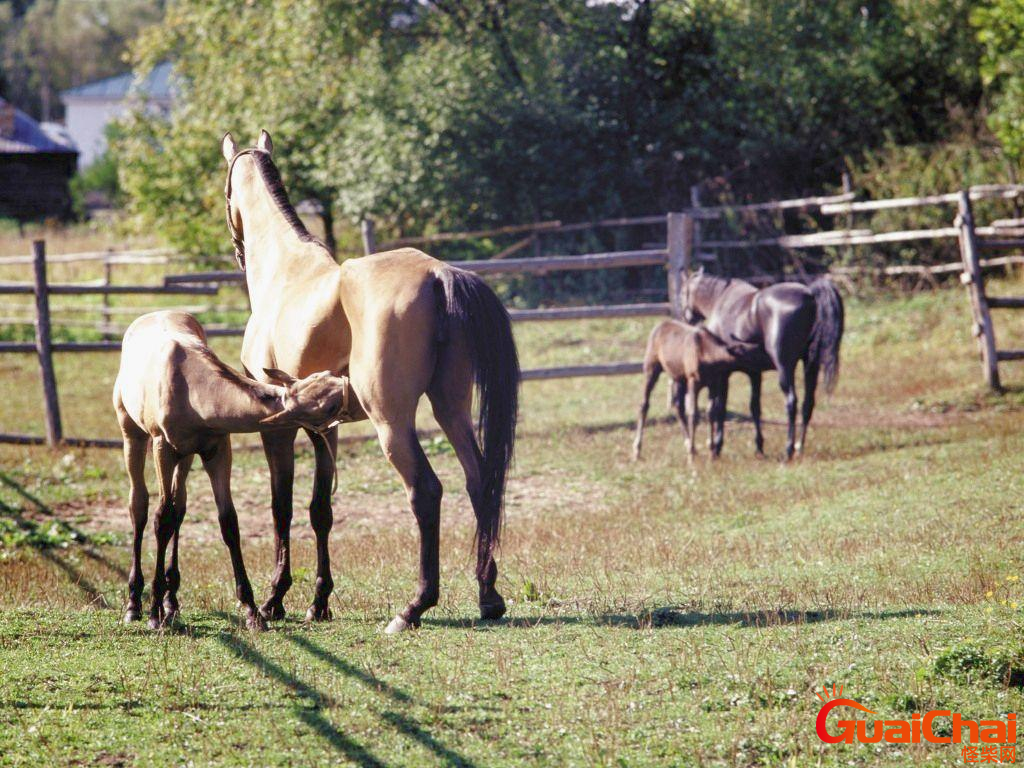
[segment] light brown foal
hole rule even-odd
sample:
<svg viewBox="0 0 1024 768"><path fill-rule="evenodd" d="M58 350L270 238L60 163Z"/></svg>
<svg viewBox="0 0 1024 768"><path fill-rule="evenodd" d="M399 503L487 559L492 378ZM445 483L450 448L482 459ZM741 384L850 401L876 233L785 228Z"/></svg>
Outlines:
<svg viewBox="0 0 1024 768"><path fill-rule="evenodd" d="M692 325L676 320L666 320L654 328L649 337L643 363L644 385L633 448L633 458L640 459L643 435L651 392L663 370L672 380L671 402L675 409L684 434L688 459L692 463L695 452L695 434L697 414L697 400L700 390L706 386L709 390L709 444L713 458L720 450L728 375L745 355L757 346L740 343L727 344L703 327Z"/></svg>
<svg viewBox="0 0 1024 768"><path fill-rule="evenodd" d="M178 532L186 510L186 481L194 456L198 453L211 482L222 536L230 553L238 600L246 607L248 625L259 630L266 626L256 607L242 557L237 517L230 493L231 433L303 426L321 432L346 418L349 401L349 380L320 372L298 381L279 371L265 371L284 386L262 383L243 376L224 364L207 346L205 332L196 319L183 312L165 311L146 314L134 321L125 333L113 401L124 440L125 463L130 480L130 510L134 536L125 621L140 620L143 579L140 562L142 540L148 516L148 495L144 469L147 447L151 439L160 498L155 521L157 552L149 624L154 629L171 623L178 613ZM171 547L170 564L163 568L168 543Z"/></svg>
<svg viewBox="0 0 1024 768"><path fill-rule="evenodd" d="M415 596L387 627L391 633L419 625L422 614L437 603L439 588L439 527L442 487L418 441L415 421L417 405L425 393L463 468L477 523L476 542L480 616L490 620L504 615L505 603L495 587L497 572L494 556L499 537L506 476L512 457L516 425L519 367L508 315L498 299L480 278L408 248L345 261L339 266L325 245L311 236L294 211L273 161L271 137L263 130L255 147L240 150L229 133L221 141L227 166L226 199L227 219L239 265L244 270L252 311L243 340L242 361L247 371L259 376L264 368L278 368L298 377L321 369L348 375L358 402L353 404L353 417L371 419L384 453L401 477L420 533L419 582ZM291 523L295 428L262 435L270 471L277 565L268 598L260 611L272 620L284 616L283 599L291 584L289 534ZM315 439L316 473L309 515L316 538L317 566L314 596L306 617L311 620L329 619L328 599L333 587L327 541L333 518L331 497L336 431L331 431L325 444ZM475 429L472 416L473 384L479 393L480 419Z"/></svg>

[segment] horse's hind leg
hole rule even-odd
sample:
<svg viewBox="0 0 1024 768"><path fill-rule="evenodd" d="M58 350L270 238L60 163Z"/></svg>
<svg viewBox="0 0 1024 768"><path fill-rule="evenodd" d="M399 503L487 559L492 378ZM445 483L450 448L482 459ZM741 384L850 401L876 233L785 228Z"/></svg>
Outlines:
<svg viewBox="0 0 1024 768"><path fill-rule="evenodd" d="M795 446L797 454L802 454L806 441L807 430L815 407L815 397L819 368L818 364L810 364L805 361L804 366L804 378L805 382L804 393L804 400L802 406L802 420L799 439Z"/></svg>
<svg viewBox="0 0 1024 768"><path fill-rule="evenodd" d="M404 610L391 621L386 630L389 634L399 632L411 627L419 626L422 614L437 603L439 595L439 530L442 487L419 443L415 428L414 414L410 413L407 419L375 423L380 443L385 455L401 476L406 489L407 496L420 532L420 562L417 594Z"/></svg>
<svg viewBox="0 0 1024 768"><path fill-rule="evenodd" d="M779 368L779 385L785 397L788 424L786 450L786 461L791 460L793 456L795 447L797 404L797 399L795 383L795 363Z"/></svg>
<svg viewBox="0 0 1024 768"><path fill-rule="evenodd" d="M695 453L695 430L696 394L690 382L684 380L673 380L671 390L671 401L673 405L683 433L688 463L692 464Z"/></svg>
<svg viewBox="0 0 1024 768"><path fill-rule="evenodd" d="M130 482L129 507L133 531L131 564L128 577L128 596L124 617L125 622L141 620L141 603L144 581L141 566L141 547L148 516L149 495L145 480L145 457L150 436L129 420L127 414L119 413L123 437L124 459Z"/></svg>
<svg viewBox="0 0 1024 768"><path fill-rule="evenodd" d="M282 619L285 614L283 599L292 583L290 571L290 529L292 517L292 499L294 475L294 442L297 429L286 429L262 433L261 438L271 477L271 500L275 539L275 572L272 578L270 595L259 611L266 620Z"/></svg>
<svg viewBox="0 0 1024 768"><path fill-rule="evenodd" d="M763 449L764 443L761 420L761 397L762 373L759 371L749 373L751 391L750 400L750 410L755 432L755 451L757 456L763 457L764 453Z"/></svg>
<svg viewBox="0 0 1024 768"><path fill-rule="evenodd" d="M167 620L163 604L167 586L165 568L165 560L166 550L176 526L177 520L173 492L173 478L176 467L181 459L163 438L156 438L153 444L154 460L160 495L160 500L155 519L155 529L157 544L155 572L152 587L152 601L149 624L150 628L157 629L165 625Z"/></svg>
<svg viewBox="0 0 1024 768"><path fill-rule="evenodd" d="M236 597L246 610L247 616L247 625L252 629L265 629L266 625L255 604L253 591L245 569L240 543L240 536L236 511L230 494L230 476L232 459L230 439L226 436L217 441L216 446L202 454L203 467L210 480L218 513L218 520L223 540L229 551L236 588Z"/></svg>
<svg viewBox="0 0 1024 768"><path fill-rule="evenodd" d="M495 587L498 573L495 558L495 551L500 527L500 499L489 499L484 496L482 484L482 456L475 436L470 407L471 402L468 398L462 407L448 408L443 396L430 394L435 417L450 441L463 468L466 480L466 489L471 501L477 524L476 543L477 554L476 573L479 589L479 606L481 619L497 619L504 615L506 608L505 601Z"/></svg>
<svg viewBox="0 0 1024 768"><path fill-rule="evenodd" d="M193 457L191 455L182 459L175 467L172 482L172 494L176 516L174 528L170 544L170 558L165 574L167 586L167 592L164 599L165 622L169 623L174 621L179 612L177 593L180 586L180 572L178 562L178 545L180 528L186 513L187 499L186 480L191 467Z"/></svg>
<svg viewBox="0 0 1024 768"><path fill-rule="evenodd" d="M641 454L643 433L648 413L651 393L660 375L662 369L660 363L654 362L644 367L645 379L641 403L639 408L637 425L633 447L633 459L638 460Z"/></svg>
<svg viewBox="0 0 1024 768"><path fill-rule="evenodd" d="M314 532L316 543L317 566L314 597L306 615L307 621L323 621L332 618L328 604L333 587L333 580L331 574L329 547L329 534L333 525L332 488L334 478L337 441L337 429L332 429L322 437L307 430L315 450L315 473L313 494L309 509L310 522Z"/></svg>
<svg viewBox="0 0 1024 768"><path fill-rule="evenodd" d="M720 381L716 381L709 389L709 421L712 434L709 444L712 458L720 457L724 441L724 430L728 391L728 377L723 377Z"/></svg>

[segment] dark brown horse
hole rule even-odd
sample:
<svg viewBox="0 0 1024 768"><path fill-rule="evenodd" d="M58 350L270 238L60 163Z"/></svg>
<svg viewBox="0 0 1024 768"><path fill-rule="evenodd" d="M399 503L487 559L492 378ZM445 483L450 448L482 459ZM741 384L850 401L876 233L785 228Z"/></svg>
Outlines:
<svg viewBox="0 0 1024 768"><path fill-rule="evenodd" d="M828 278L818 279L809 286L793 282L784 282L760 289L742 280L710 276L700 271L682 279L683 308L687 320L703 319L711 332L723 339L758 344L761 349L744 357L739 368L749 375L751 383L751 414L755 428L755 446L758 454L763 455L760 400L762 372L773 368L778 371L780 387L785 395L788 423L786 458L791 459L795 452L802 452L813 410L819 372L824 371L826 392L832 392L838 377L840 347L844 325L844 308L839 292ZM804 397L800 438L796 440L796 366L801 360L804 364ZM723 387L721 407L715 411L719 424L711 449L714 455L720 455L728 384Z"/></svg>

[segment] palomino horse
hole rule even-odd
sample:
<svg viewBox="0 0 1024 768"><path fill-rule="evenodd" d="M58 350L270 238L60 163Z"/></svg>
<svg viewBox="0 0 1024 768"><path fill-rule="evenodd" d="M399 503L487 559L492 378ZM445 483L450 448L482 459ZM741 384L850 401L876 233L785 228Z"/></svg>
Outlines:
<svg viewBox="0 0 1024 768"><path fill-rule="evenodd" d="M786 459L791 459L795 451L802 452L815 402L815 393L820 368L824 371L826 392L833 392L839 369L839 353L844 324L844 310L840 295L830 280L821 277L809 286L792 282L779 283L760 290L743 280L708 276L702 270L691 276L682 275L683 310L687 320L704 319L707 328L721 338L762 345L761 350L744 357L739 369L749 374L751 385L751 414L755 428L755 446L758 454L763 455L760 400L762 372L774 368L779 372L779 384L785 396L788 421ZM801 359L804 364L804 397L800 438L796 441L796 416L797 404L795 369ZM711 447L714 456L721 454L727 384L722 393L722 403L716 412L718 422Z"/></svg>
<svg viewBox="0 0 1024 768"><path fill-rule="evenodd" d="M227 219L239 265L245 272L251 308L241 355L246 370L261 375L265 368L280 369L296 377L322 370L349 377L354 396L350 415L355 421L367 417L375 428L384 453L401 477L420 533L419 578L417 594L386 628L389 634L419 625L422 614L437 603L439 590L439 525L442 488L418 441L415 420L417 404L425 393L463 468L476 520L477 577L481 618L494 620L505 614L505 602L494 586L498 575L494 557L499 538L506 476L512 459L517 413L519 366L508 314L495 295L478 276L442 263L415 249L401 249L336 263L328 249L308 232L292 208L273 160L271 136L262 130L256 147L239 150L229 133L221 141L227 165L226 196ZM273 620L284 616L283 597L291 585L289 547L296 428L261 435L271 474L272 507L275 526L276 569L262 615ZM309 512L316 539L317 569L314 598L306 619L329 619L328 598L333 587L327 540L333 520L331 498L337 431L331 430L324 441L313 440L316 456L315 482ZM476 431L471 417L474 381L480 397L480 419Z"/></svg>

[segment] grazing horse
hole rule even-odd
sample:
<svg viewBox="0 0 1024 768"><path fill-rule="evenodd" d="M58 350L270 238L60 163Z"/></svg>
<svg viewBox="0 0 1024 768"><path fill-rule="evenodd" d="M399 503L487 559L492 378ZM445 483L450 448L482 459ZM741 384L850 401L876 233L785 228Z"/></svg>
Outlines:
<svg viewBox="0 0 1024 768"><path fill-rule="evenodd" d="M226 214L239 267L244 269L251 307L240 356L247 371L276 368L298 377L322 369L349 376L354 395L352 419L370 419L385 455L401 477L420 534L419 581L416 595L386 628L389 634L420 625L422 613L437 604L439 589L439 527L442 487L419 443L415 423L417 404L425 393L463 468L476 520L476 570L481 618L494 620L505 614L505 602L495 587L497 572L494 556L499 541L506 476L513 455L520 370L508 314L494 293L478 276L443 263L415 249L394 250L337 263L328 249L308 232L291 205L272 158L273 146L268 132L262 131L255 147L240 150L229 133L222 139L222 152L227 163ZM271 501L275 527L276 570L261 615L274 620L284 615L283 598L291 584L289 533L291 523L295 428L261 435L271 475ZM309 513L316 540L317 565L314 598L306 614L309 621L330 619L328 599L333 587L327 541L333 518L331 501L337 431L332 429L325 441L313 440L317 465ZM479 395L480 415L476 430L471 416L474 382Z"/></svg>
<svg viewBox="0 0 1024 768"><path fill-rule="evenodd" d="M247 610L247 624L254 629L266 628L257 610L243 561L237 518L230 491L231 453L230 434L304 425L320 433L346 418L350 398L348 380L320 372L298 381L278 371L265 371L280 385L266 384L242 376L225 364L209 349L203 328L191 315L178 311L158 311L141 316L130 325L124 336L120 365L113 392L113 402L124 440L124 456L130 482L130 513L134 532L125 622L140 620L143 579L141 568L141 544L148 516L148 496L144 469L147 447L152 442L160 499L155 518L157 549L149 627L154 629L171 624L178 613L178 534L186 509L186 480L195 455L199 455L211 482L222 536L230 554L238 599ZM164 563L167 546L171 546L170 560L165 572Z"/></svg>
<svg viewBox="0 0 1024 768"><path fill-rule="evenodd" d="M672 380L671 400L683 430L689 463L693 463L698 394L703 387L708 387L712 403L711 410L717 415L716 407L724 408L722 389L730 371L734 369L742 357L753 350L755 346L737 343L727 344L703 327L691 325L675 320L666 320L656 326L650 334L643 362L644 384L633 449L634 461L640 458L643 433L648 412L651 392L663 370ZM709 423L713 430L717 422L709 418Z"/></svg>
<svg viewBox="0 0 1024 768"><path fill-rule="evenodd" d="M839 292L828 278L820 278L808 286L793 282L783 282L760 289L742 280L722 278L704 274L702 270L691 276L682 276L683 310L687 320L703 319L708 329L721 338L761 345L761 350L744 357L742 369L749 375L751 386L751 414L755 428L755 445L758 455L763 455L760 396L762 372L774 368L779 373L779 385L785 395L788 423L786 458L791 459L795 452L802 452L814 406L819 370L824 370L826 392L833 392L839 370L839 354L844 325L844 308ZM796 417L797 403L795 369L801 359L804 364L804 397L800 438L796 440ZM724 387L719 429L711 452L720 454L724 420L724 400L727 396L727 383Z"/></svg>

